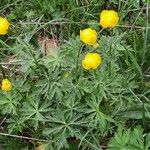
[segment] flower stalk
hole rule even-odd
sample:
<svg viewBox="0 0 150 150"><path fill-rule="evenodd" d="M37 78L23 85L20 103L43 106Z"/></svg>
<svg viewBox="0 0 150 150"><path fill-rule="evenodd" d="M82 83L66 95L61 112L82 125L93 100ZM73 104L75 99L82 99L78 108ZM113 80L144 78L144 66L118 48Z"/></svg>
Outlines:
<svg viewBox="0 0 150 150"><path fill-rule="evenodd" d="M80 49L78 49L76 58L75 71L75 80L77 83L77 79L78 69L79 57L84 45L82 45Z"/></svg>

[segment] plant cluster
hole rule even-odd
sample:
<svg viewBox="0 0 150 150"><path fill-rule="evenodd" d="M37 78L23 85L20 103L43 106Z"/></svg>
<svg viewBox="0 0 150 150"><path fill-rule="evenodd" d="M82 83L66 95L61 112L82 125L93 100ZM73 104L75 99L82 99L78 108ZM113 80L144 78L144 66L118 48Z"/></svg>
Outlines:
<svg viewBox="0 0 150 150"><path fill-rule="evenodd" d="M78 32L74 29L70 29L73 34L61 42L59 46L50 49L50 54L46 55L42 50L43 48L38 42L36 37L39 32L43 34L54 35L47 32L48 25L59 30L58 24L67 18L59 18L61 11L71 18L74 16L74 20L81 19L85 20L90 18L87 13L82 16L78 12L76 16L72 13L78 11L77 6L81 9L87 9L92 7L84 1L83 3L77 0L75 5L74 1L69 1L61 0L52 2L39 0L35 0L30 3L41 12L46 20L50 12L53 20L48 22L48 24L40 24L43 16L39 18L33 26L22 25L17 32L18 26L4 17L0 17L0 43L2 48L0 54L1 61L0 66L1 75L0 106L0 128L0 146L5 150L30 150L34 149L39 150L100 150L104 149L113 150L150 150L150 144L149 122L150 112L150 107L149 103L150 93L149 71L150 46L149 42L150 38L149 29L149 1L144 2L142 11L145 7L146 12L139 20L138 25L144 24L145 28L142 31L134 28L135 22L132 23L131 29L127 31L116 27L125 22L122 12L129 7L135 9L138 2L132 4L130 1L122 3L114 0L113 5L118 7L118 12L113 9L106 9L100 8L99 21L96 25L87 24L83 27L78 24ZM62 11L68 8L72 7L71 16L67 13ZM135 17L135 14L126 14L126 18ZM91 14L98 11L96 6L90 12ZM110 7L110 2L106 2L108 3L101 2ZM17 15L13 17L11 14L11 18L19 19ZM60 21L54 25L55 19ZM31 13L29 19L33 17ZM141 23L141 18L145 20ZM70 22L69 27L73 27ZM97 5L99 2L94 1ZM55 14L54 10L58 10ZM52 3L51 8L49 3Z"/></svg>

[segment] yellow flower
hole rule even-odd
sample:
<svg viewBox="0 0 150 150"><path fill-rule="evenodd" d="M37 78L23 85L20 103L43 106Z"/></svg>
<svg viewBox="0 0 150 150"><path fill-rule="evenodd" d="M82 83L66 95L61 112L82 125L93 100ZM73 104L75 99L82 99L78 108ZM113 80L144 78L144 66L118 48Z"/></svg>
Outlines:
<svg viewBox="0 0 150 150"><path fill-rule="evenodd" d="M2 83L1 87L2 91L10 91L12 89L12 85L10 81L8 79L4 79L3 78Z"/></svg>
<svg viewBox="0 0 150 150"><path fill-rule="evenodd" d="M0 35L4 35L7 34L9 27L9 21L8 23L7 19L0 17Z"/></svg>
<svg viewBox="0 0 150 150"><path fill-rule="evenodd" d="M100 25L104 28L111 28L115 27L118 23L119 17L117 12L113 10L103 10L100 15Z"/></svg>
<svg viewBox="0 0 150 150"><path fill-rule="evenodd" d="M101 63L101 56L97 53L88 53L84 56L86 57L82 60L82 64L83 68L88 70L89 69L96 69Z"/></svg>
<svg viewBox="0 0 150 150"><path fill-rule="evenodd" d="M80 40L86 44L91 45L95 47L98 47L97 38L97 34L96 30L94 30L90 28L87 28L83 30L80 30Z"/></svg>

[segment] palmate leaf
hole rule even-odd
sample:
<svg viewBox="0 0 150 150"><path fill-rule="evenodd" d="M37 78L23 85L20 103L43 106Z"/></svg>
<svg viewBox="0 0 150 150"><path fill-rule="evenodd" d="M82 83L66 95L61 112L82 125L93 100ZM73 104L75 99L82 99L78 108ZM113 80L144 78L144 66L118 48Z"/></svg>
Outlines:
<svg viewBox="0 0 150 150"><path fill-rule="evenodd" d="M61 148L66 149L70 148L69 147L69 143L68 145L67 138L66 139L67 135L66 129L64 129L62 133L57 136L58 139L56 143L57 143L56 146L57 144L57 149L60 150Z"/></svg>
<svg viewBox="0 0 150 150"><path fill-rule="evenodd" d="M66 92L66 96L73 96L71 97L78 99L79 101L82 97L83 96L88 93L92 93L93 89L93 83L87 80L87 78L79 77L78 81L77 83L73 83L73 82L72 80L74 79L72 79L64 80L63 85L64 88L65 86L64 91L65 94Z"/></svg>
<svg viewBox="0 0 150 150"><path fill-rule="evenodd" d="M135 128L132 132L129 143L130 143L130 144L133 148L133 149L137 150L135 149L139 150L137 149L142 150L144 149L145 150L144 142L143 133L143 129L140 127L136 127L138 128Z"/></svg>
<svg viewBox="0 0 150 150"><path fill-rule="evenodd" d="M90 107L85 111L85 113L87 117L86 119L88 120L90 125L92 126L92 124L95 128L99 128L102 133L105 131L109 122L115 122L112 117L108 115L104 113L104 112L101 105L102 100L100 97L99 99L93 96L93 97L89 99L87 97L86 103L87 101L87 105Z"/></svg>
<svg viewBox="0 0 150 150"><path fill-rule="evenodd" d="M28 101L23 104L23 108L20 110L22 114L22 116L27 122L27 120L31 121L31 125L36 129L37 129L39 122L45 123L45 117L46 113L50 112L51 111L50 107L50 103L46 100L45 101L43 100L38 96L34 95L30 95L27 100Z"/></svg>
<svg viewBox="0 0 150 150"><path fill-rule="evenodd" d="M62 98L63 94L62 91L63 93L63 88L62 88L63 86L61 82L61 76L60 72L61 73L58 68L54 71L51 69L49 69L48 74L47 76L38 81L37 82L35 85L37 94L40 93L46 97L47 98L51 100L55 97L55 98L60 100Z"/></svg>
<svg viewBox="0 0 150 150"><path fill-rule="evenodd" d="M150 146L150 141L149 143L150 137L149 133L144 135L143 133L143 129L139 126L137 127L135 127L133 131L130 129L125 129L121 127L118 128L117 133L116 132L113 138L112 137L108 144L108 150L149 150Z"/></svg>
<svg viewBox="0 0 150 150"><path fill-rule="evenodd" d="M58 146L57 148L59 149L63 147L63 148L68 147L67 140L67 139L71 137L75 137L78 138L79 129L82 127L86 127L86 122L83 120L82 115L73 115L72 117L68 116L69 115L64 112L63 112L58 109L54 115L53 116L53 117L50 116L46 118L47 123L48 127L44 129L43 134L48 137L50 137L52 136L57 143L56 145Z"/></svg>
<svg viewBox="0 0 150 150"><path fill-rule="evenodd" d="M0 105L0 109L3 114L8 114L6 113L11 114L12 114L16 115L17 113L17 108L20 104L20 102L22 98L22 96L18 93L15 91L10 91L12 92L2 93L1 94Z"/></svg>
<svg viewBox="0 0 150 150"><path fill-rule="evenodd" d="M19 116L13 117L12 117L6 121L9 123L9 124L7 128L8 128L8 132L10 133L15 132L19 132L17 131L22 132L23 130L26 126L24 122L25 121L24 118L23 118L18 115Z"/></svg>
<svg viewBox="0 0 150 150"><path fill-rule="evenodd" d="M45 59L44 57L43 61L45 65L45 66L50 66L50 68L51 69L54 71L55 69L61 66L63 66L64 62L63 56L64 57L60 50L58 49L51 49L51 53L50 58ZM48 68L49 68L49 67L46 67Z"/></svg>
<svg viewBox="0 0 150 150"><path fill-rule="evenodd" d="M66 67L73 68L75 67L76 57L75 57L77 53L76 54L77 50L78 50L80 49L82 44L78 37L75 38L77 39L71 38L70 37L69 41L66 41L66 44L62 45L62 49L61 50L64 57L63 59L65 60L64 62Z"/></svg>
<svg viewBox="0 0 150 150"><path fill-rule="evenodd" d="M78 149L87 150L87 149L92 150L102 150L101 146L100 145L100 140L99 142L100 138L100 134L101 135L99 131L100 130L95 130L95 129L92 124L91 127L89 123L87 130L86 128L84 128L84 132L80 130L81 131L77 133L76 136L76 138L77 136L79 140L80 138L78 145Z"/></svg>
<svg viewBox="0 0 150 150"><path fill-rule="evenodd" d="M66 113L66 112L61 110L61 108L59 111L59 108L55 110L56 112L52 115L54 116L48 116L46 119L47 122L52 124L58 125L62 125L66 128L70 126L70 127L75 126L86 126L85 123L86 125L86 121L83 120L83 118L85 116L81 115L75 115L75 114L71 117L67 114Z"/></svg>
<svg viewBox="0 0 150 150"><path fill-rule="evenodd" d="M108 146L108 150L126 150L124 149L129 150L128 145L128 144L130 137L130 130L129 129L127 130L123 130L123 128L118 128L117 132L109 143Z"/></svg>
<svg viewBox="0 0 150 150"><path fill-rule="evenodd" d="M83 104L80 100L79 102L79 99L76 98L71 95L70 94L69 98L67 94L65 98L64 96L61 106L61 109L69 116L71 117L75 114L79 114L80 113L81 114L85 112L86 108L87 105Z"/></svg>

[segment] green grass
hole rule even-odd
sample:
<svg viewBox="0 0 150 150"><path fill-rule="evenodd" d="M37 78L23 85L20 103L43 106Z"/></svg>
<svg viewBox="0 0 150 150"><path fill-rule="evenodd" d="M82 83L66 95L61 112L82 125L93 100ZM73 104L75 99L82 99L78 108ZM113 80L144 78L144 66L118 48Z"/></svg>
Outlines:
<svg viewBox="0 0 150 150"><path fill-rule="evenodd" d="M2 0L0 8L1 16L7 17L11 25L10 32L6 35L0 37L0 79L2 80L4 76L10 79L13 85L13 90L4 94L0 89L0 149L9 150L30 150L35 149L39 145L44 144L46 150L75 150L79 149L84 150L98 150L102 149L115 150L147 150L150 148L149 143L150 138L149 134L150 110L150 41L150 6L149 1L141 3L138 1L126 0L128 1L117 0L107 1L89 0L75 1L69 0L32 0L28 1L18 0ZM114 9L119 12L120 20L118 26L113 29L107 29L103 30L99 23L99 13L104 9ZM98 37L99 48L95 49L82 43L79 38L79 34L80 30L91 26L99 32ZM81 62L85 54L90 51L95 51L101 54L102 58L102 65L98 69L87 71L82 68ZM45 54L38 40L39 36L50 41L56 40L59 46L51 50L49 56Z"/></svg>

